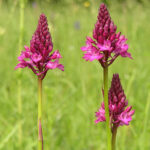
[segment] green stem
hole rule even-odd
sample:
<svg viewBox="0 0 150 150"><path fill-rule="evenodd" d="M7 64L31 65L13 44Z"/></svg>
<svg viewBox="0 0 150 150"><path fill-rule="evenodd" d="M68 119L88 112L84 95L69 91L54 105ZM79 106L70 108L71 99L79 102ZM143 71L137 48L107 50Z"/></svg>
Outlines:
<svg viewBox="0 0 150 150"><path fill-rule="evenodd" d="M0 9L2 5L2 0L0 0Z"/></svg>
<svg viewBox="0 0 150 150"><path fill-rule="evenodd" d="M20 0L20 30L19 45L19 54L20 54L23 44L23 38L24 22L24 0ZM21 85L22 83L20 78L21 74L21 72L19 69L19 73L18 86L18 112L20 117L22 114L22 104L21 89ZM19 126L18 131L19 129L18 134L18 141L20 148L22 144L22 123L20 119L19 122Z"/></svg>
<svg viewBox="0 0 150 150"><path fill-rule="evenodd" d="M113 126L112 133L112 150L115 150L116 140L117 131L117 127L115 126Z"/></svg>
<svg viewBox="0 0 150 150"><path fill-rule="evenodd" d="M41 78L38 78L38 150L43 150L43 142L42 127L42 122L41 124L42 116L42 82Z"/></svg>
<svg viewBox="0 0 150 150"><path fill-rule="evenodd" d="M20 0L20 32L19 45L19 53L20 53L22 48L23 42L23 38L24 34L23 36L24 32L24 6L25 8L24 0Z"/></svg>
<svg viewBox="0 0 150 150"><path fill-rule="evenodd" d="M110 123L109 114L108 99L108 68L106 63L106 67L103 68L103 72L104 82L104 99L105 111L106 123L107 137L107 149L110 150L111 150L111 132Z"/></svg>
<svg viewBox="0 0 150 150"><path fill-rule="evenodd" d="M21 91L21 81L22 80L18 79L18 106L19 120L18 133L18 143L21 148L22 142L22 123L20 119L21 119L22 111L22 104Z"/></svg>

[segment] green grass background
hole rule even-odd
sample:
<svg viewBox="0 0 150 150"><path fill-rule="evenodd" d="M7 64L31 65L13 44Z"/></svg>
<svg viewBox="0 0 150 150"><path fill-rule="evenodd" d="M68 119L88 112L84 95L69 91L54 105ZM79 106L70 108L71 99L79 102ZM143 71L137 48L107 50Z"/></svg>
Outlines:
<svg viewBox="0 0 150 150"><path fill-rule="evenodd" d="M65 67L65 71L53 70L49 71L43 83L43 118L44 150L106 150L106 136L105 123L94 124L95 117L95 113L98 109L103 98L101 92L103 75L101 67L97 61L87 62L82 59L83 54L79 47L85 45L86 35L91 36L96 20L100 1L91 1L89 8L85 8L83 4L78 5L74 3L65 6L58 3L54 5L38 5L34 8L28 4L25 9L24 38L23 45L28 45L35 30L37 25L38 18L41 12L45 13L48 19L54 45L54 49L59 49L63 57L61 61ZM117 150L150 150L150 124L149 117L150 93L150 3L142 4L129 1L121 4L111 2L109 6L110 13L115 23L118 27L118 31L121 31L128 39L128 43L130 47L129 52L131 52L134 59L122 58L118 58L109 69L109 82L111 80L113 73L119 73L126 94L129 101L129 105L132 105L135 110L135 114L133 120L129 126L120 127L118 131L117 142ZM13 69L17 63L17 57L19 53L18 45L19 41L19 5L2 5L0 8L0 150L37 150L37 77L28 69L23 69L21 75ZM21 87L22 91L22 115L18 113L18 86L17 81L20 77L22 83ZM22 125L21 145L19 144L18 133L20 121ZM75 29L76 24L80 24L80 29Z"/></svg>

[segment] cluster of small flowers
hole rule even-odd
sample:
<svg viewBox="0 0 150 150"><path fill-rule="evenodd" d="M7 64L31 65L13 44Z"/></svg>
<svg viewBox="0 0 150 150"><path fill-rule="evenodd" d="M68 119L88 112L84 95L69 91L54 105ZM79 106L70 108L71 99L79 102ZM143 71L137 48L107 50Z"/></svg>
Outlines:
<svg viewBox="0 0 150 150"><path fill-rule="evenodd" d="M119 56L132 58L130 53L127 52L128 48L128 46L126 43L127 40L124 35L121 35L121 32L116 33L117 27L112 20L106 7L105 4L101 4L99 12L93 33L93 39L87 36L86 45L80 49L85 52L83 58L87 61L91 61L95 60L95 59L99 61L104 68L106 65L109 65Z"/></svg>
<svg viewBox="0 0 150 150"><path fill-rule="evenodd" d="M16 66L16 70L18 68L23 68L27 67L31 69L36 75L42 79L44 78L46 74L49 69L53 69L57 68L63 71L64 71L64 66L61 64L59 64L59 59L62 58L58 50L54 51L51 55L50 53L51 53L53 49L53 45L50 33L49 32L47 20L46 16L43 14L41 14L36 31L35 32L32 37L32 39L30 42L30 48L26 46L24 47L26 51L22 51L21 55L18 57L18 61L21 62Z"/></svg>
<svg viewBox="0 0 150 150"><path fill-rule="evenodd" d="M119 76L118 74L114 74L112 80L111 87L109 91L109 111L111 126L112 124L115 125L117 127L124 125L129 125L129 123L132 119L132 115L134 114L134 110L130 110L132 109L132 106L127 107L128 103L128 102L125 95L120 82ZM105 116L105 109L104 102L102 102L101 107L97 113L96 111L96 115L97 119L95 122L96 123L106 121Z"/></svg>

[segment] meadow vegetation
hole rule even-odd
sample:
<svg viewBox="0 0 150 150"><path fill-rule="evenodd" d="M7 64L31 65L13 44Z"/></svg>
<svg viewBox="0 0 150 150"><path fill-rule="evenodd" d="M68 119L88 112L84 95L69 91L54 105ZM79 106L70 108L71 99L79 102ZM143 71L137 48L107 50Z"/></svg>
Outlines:
<svg viewBox="0 0 150 150"><path fill-rule="evenodd" d="M98 109L103 98L101 93L102 83L102 69L97 61L90 63L82 59L83 54L79 47L85 45L85 38L87 35L91 36L95 23L100 2L93 2L88 5L81 3L77 4L73 3L68 5L62 6L58 3L53 5L34 3L34 5L26 5L25 10L24 37L23 44L28 46L37 24L39 15L43 12L47 17L52 38L54 45L54 49L59 49L63 57L61 61L65 67L65 71L63 72L56 70L49 71L44 81L43 90L43 106L44 112L43 116L44 136L44 144L45 150L105 150L106 146L106 140L105 123L94 124L95 113ZM121 127L118 131L117 144L118 150L150 150L150 145L149 141L150 137L150 73L150 9L150 3L142 4L138 2L127 1L126 3L111 3L108 8L114 21L118 28L128 39L128 43L130 47L129 51L132 54L133 60L127 58L123 59L118 58L113 64L109 72L109 80L110 82L113 74L119 72L123 87L130 105L132 105L135 112L134 118L129 127ZM0 150L37 150L37 79L30 69L21 70L21 74L14 70L17 63L17 57L19 53L18 45L19 41L19 5L14 3L14 5L3 4L0 8L0 98ZM22 114L19 116L18 109L17 98L18 94L17 81L19 77L22 82ZM18 136L18 125L21 120L22 126L22 136ZM22 138L20 145L18 137Z"/></svg>

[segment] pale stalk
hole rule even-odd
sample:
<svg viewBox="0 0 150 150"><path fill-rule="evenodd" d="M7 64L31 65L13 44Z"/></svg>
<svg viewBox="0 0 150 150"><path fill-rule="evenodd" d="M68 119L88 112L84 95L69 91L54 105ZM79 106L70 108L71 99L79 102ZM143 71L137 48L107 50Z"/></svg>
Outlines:
<svg viewBox="0 0 150 150"><path fill-rule="evenodd" d="M42 127L42 81L39 77L38 80L38 150L43 150L43 142Z"/></svg>
<svg viewBox="0 0 150 150"><path fill-rule="evenodd" d="M115 150L116 148L116 139L117 131L117 127L115 126L113 126L112 131L112 150Z"/></svg>
<svg viewBox="0 0 150 150"><path fill-rule="evenodd" d="M25 8L24 4L24 0L20 0L20 30L19 45L19 54L20 54L23 44L23 34L24 30L23 32L24 28L24 6ZM21 85L22 83L20 78L21 72L19 69L19 73L18 86L18 107L19 119L20 119L20 117L22 114L22 104L21 89ZM19 120L19 127L18 136L19 145L21 148L22 142L22 124L21 120Z"/></svg>
<svg viewBox="0 0 150 150"><path fill-rule="evenodd" d="M107 148L108 150L112 150L111 147L111 130L110 125L109 112L108 97L108 68L107 63L106 65L103 69L103 73L104 83L104 100L105 110L106 124L107 138Z"/></svg>

